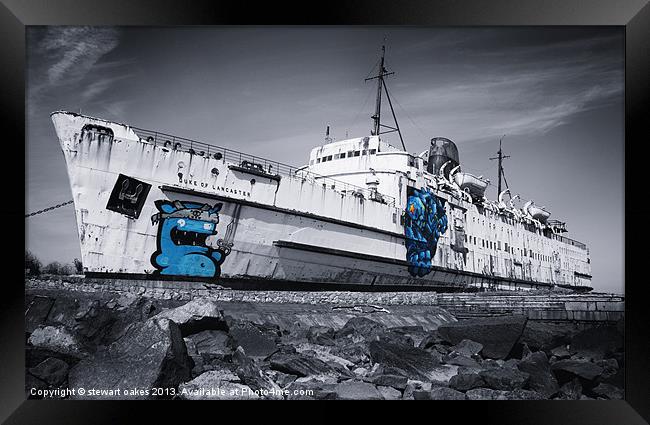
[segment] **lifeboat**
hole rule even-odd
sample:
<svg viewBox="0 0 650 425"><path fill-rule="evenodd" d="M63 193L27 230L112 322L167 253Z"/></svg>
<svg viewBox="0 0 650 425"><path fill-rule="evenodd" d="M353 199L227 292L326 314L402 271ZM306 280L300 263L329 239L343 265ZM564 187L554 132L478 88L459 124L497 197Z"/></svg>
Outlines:
<svg viewBox="0 0 650 425"><path fill-rule="evenodd" d="M544 208L546 207L541 207L534 205L536 204L532 204L527 207L527 209L528 213L535 219L543 223L545 223L550 216L552 214Z"/></svg>
<svg viewBox="0 0 650 425"><path fill-rule="evenodd" d="M472 196L477 197L483 197L483 196L488 185L487 181L473 175L469 173L459 172L454 175L455 181L462 190L467 190Z"/></svg>

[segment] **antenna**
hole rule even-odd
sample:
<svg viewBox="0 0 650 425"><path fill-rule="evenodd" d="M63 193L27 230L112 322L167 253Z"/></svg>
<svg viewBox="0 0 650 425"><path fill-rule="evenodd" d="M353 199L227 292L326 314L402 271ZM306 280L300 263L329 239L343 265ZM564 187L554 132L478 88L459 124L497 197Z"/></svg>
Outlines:
<svg viewBox="0 0 650 425"><path fill-rule="evenodd" d="M326 143L330 143L332 140L332 138L330 136L330 127L328 124L326 130L325 141Z"/></svg>
<svg viewBox="0 0 650 425"><path fill-rule="evenodd" d="M377 79L377 92L375 112L371 117L373 121L373 129L371 133L373 135L378 135L393 132L398 132L403 148L406 152L406 148L403 139L396 117L384 78L386 76L395 74L392 72L388 72L384 65L385 61L385 45L382 45L382 54L379 67L379 73L375 76L364 79L367 81ZM395 124L395 128L387 125L381 124L381 111L382 89L383 88L386 94ZM381 131L382 127L388 129L388 131Z"/></svg>
<svg viewBox="0 0 650 425"><path fill-rule="evenodd" d="M488 159L493 160L498 159L498 193L501 193L502 186L501 183L502 177L506 184L507 189L508 187L507 180L506 182L502 164L503 159L509 158L509 155L503 155L502 148L502 140L506 135L504 134L501 138L499 142L499 149L497 153L497 157L490 158ZM512 200L512 195L509 194L509 195Z"/></svg>

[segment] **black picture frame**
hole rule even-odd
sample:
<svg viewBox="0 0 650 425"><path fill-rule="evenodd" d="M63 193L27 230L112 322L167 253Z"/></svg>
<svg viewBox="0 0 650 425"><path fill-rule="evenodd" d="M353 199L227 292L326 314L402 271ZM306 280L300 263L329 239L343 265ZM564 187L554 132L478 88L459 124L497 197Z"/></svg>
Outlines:
<svg viewBox="0 0 650 425"><path fill-rule="evenodd" d="M25 27L31 25L388 25L452 26L459 25L613 25L625 27L626 41L625 104L625 189L625 270L625 349L626 375L624 401L591 401L481 402L477 404L440 402L418 406L427 421L441 421L450 414L454 421L471 419L502 424L640 424L650 421L650 390L649 377L650 341L647 330L649 312L643 292L645 255L644 242L649 241L646 221L650 211L642 202L648 153L647 136L650 59L650 7L647 0L614 1L608 0L500 0L388 1L372 0L318 3L304 2L299 6L289 3L269 2L253 5L246 2L232 2L165 0L2 0L0 7L0 65L0 81L4 130L11 129L14 136L3 145L7 161L20 167L19 155L21 146L13 140L25 140ZM180 412L184 420L201 421L184 416L188 406L179 407L178 403L155 403L24 400L24 287L19 283L23 277L18 266L19 250L9 249L5 255L6 270L1 310L0 381L0 419L10 423L120 423L146 420L151 422L155 412L168 420ZM9 193L3 213L6 223L19 220L17 201L25 194ZM413 406L401 406L398 410L376 404L359 410L363 413L376 410L408 411L403 420L423 420L411 418ZM226 419L213 404L198 406L194 403L190 409L211 411L215 421ZM240 420L249 421L247 411L269 409L243 409L235 408ZM286 409L274 409L282 417L291 416ZM317 410L312 409L302 420L310 420ZM335 417L343 414L332 408L318 411L331 411ZM18 191L18 184L10 184L5 189ZM9 225L9 232L20 227ZM138 417L137 412L146 412L144 417ZM320 419L327 417L318 413Z"/></svg>

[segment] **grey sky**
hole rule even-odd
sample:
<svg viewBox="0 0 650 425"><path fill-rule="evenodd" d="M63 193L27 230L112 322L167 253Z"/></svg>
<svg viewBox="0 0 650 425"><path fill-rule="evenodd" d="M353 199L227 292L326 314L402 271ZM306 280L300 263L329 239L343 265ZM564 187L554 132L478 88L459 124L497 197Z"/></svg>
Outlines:
<svg viewBox="0 0 650 425"><path fill-rule="evenodd" d="M336 139L369 134L375 86L363 82L376 64L382 40L386 36L388 68L397 73L387 81L408 150L417 154L428 148L429 138L440 135L456 141L464 169L497 180L494 156L503 133L505 152L511 156L504 164L507 181L514 193L548 207L554 218L567 221L569 236L590 245L595 286L596 291L623 292L624 190L624 113L623 109L624 37L622 27L484 27L450 28L350 27L174 27L166 28L102 27L33 27L28 29L27 146L27 211L34 211L71 199L64 161L48 114L56 109L69 110L201 140L295 165L305 165L311 147L322 143L327 124ZM45 261L68 261L80 256L72 206L27 219L27 247ZM490 198L496 198L495 184L488 190Z"/></svg>

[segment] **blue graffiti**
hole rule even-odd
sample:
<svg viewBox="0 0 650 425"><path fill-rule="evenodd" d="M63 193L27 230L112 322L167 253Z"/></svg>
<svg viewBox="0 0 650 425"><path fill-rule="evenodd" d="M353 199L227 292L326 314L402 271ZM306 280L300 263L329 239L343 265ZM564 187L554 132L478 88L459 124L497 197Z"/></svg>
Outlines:
<svg viewBox="0 0 650 425"><path fill-rule="evenodd" d="M423 276L431 272L432 260L436 252L437 245L440 235L444 234L447 228L447 217L444 204L445 200L437 197L427 188L422 188L421 190L413 189L413 193L408 196L405 215L405 230L407 254L406 258L409 263L408 271L413 276Z"/></svg>
<svg viewBox="0 0 650 425"><path fill-rule="evenodd" d="M223 208L221 202L212 206L200 203L176 201L172 202L159 200L155 204L159 212L151 217L152 224L158 223L157 250L151 257L151 261L156 269L156 274L162 275L219 278L221 270L220 266L224 261L227 254L223 249L211 247L214 243L207 243L209 238L217 234L216 227L219 220L218 212Z"/></svg>

